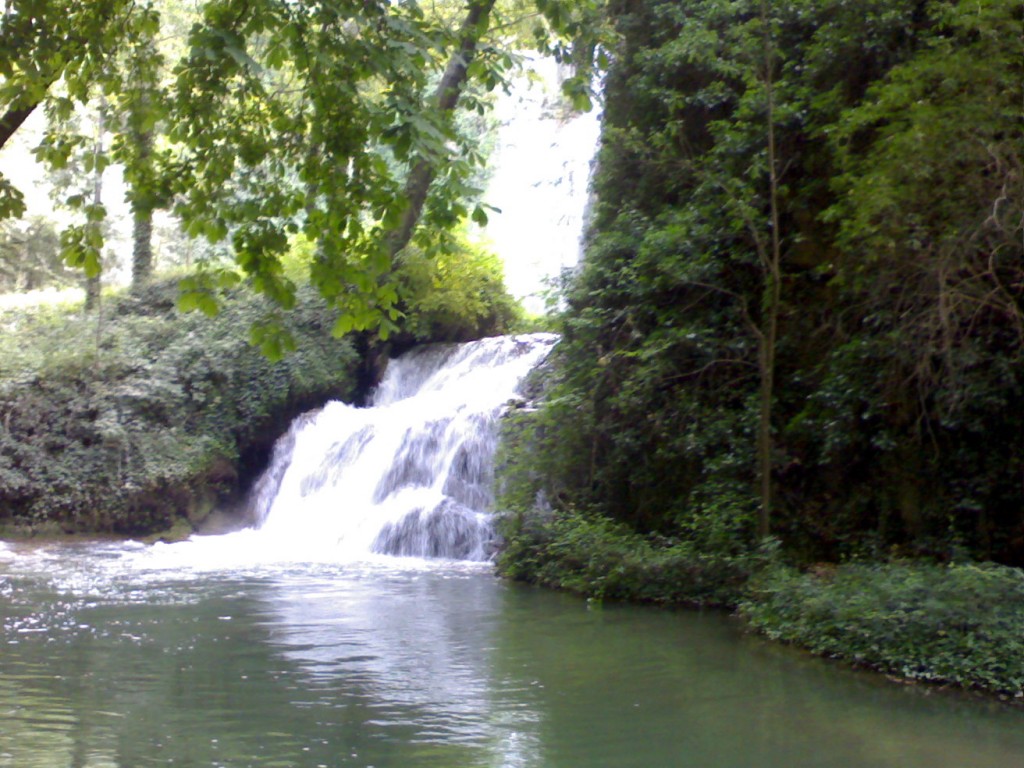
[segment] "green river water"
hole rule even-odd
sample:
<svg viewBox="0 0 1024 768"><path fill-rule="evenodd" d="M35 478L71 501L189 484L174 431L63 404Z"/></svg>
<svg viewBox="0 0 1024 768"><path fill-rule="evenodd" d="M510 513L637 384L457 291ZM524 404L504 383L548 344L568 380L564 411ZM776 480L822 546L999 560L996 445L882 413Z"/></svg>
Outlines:
<svg viewBox="0 0 1024 768"><path fill-rule="evenodd" d="M370 563L243 565L165 556L169 553L115 543L31 548L0 545L0 768L140 768L144 766L451 768L492 767L725 768L1011 768L1024 765L1024 713L1000 705L889 682L750 637L725 615L613 605L595 606L574 597L503 583L485 566L381 558Z"/></svg>

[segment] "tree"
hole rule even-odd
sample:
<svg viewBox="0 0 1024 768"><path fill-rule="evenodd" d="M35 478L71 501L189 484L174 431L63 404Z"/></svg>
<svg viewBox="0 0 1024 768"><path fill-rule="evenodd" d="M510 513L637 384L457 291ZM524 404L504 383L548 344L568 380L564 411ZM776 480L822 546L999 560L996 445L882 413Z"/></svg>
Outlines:
<svg viewBox="0 0 1024 768"><path fill-rule="evenodd" d="M873 407L878 428L895 459L885 471L895 489L893 503L902 527L916 537L930 530L943 507L954 509L945 522L992 552L1008 546L998 542L1015 517L1012 495L1024 472L1018 439L1006 445L1000 458L982 462L977 441L998 445L1001 435L1019 435L1022 428L1014 417L1024 342L1024 135L1024 40L1021 36L1021 9L1008 2L950 2L934 4L934 32L918 52L871 86L863 103L845 113L832 133L842 172L832 181L839 198L828 214L837 227L843 256L837 260L835 284L863 321L855 335L844 338L833 356L833 377L857 382L861 401L886 405ZM951 492L935 475L960 476L960 488ZM835 423L856 433L844 418Z"/></svg>
<svg viewBox="0 0 1024 768"><path fill-rule="evenodd" d="M442 76L434 97L435 107L441 114L450 113L454 110L465 87L469 73L482 33L488 28L490 15L496 0L471 0L458 35L458 48L451 56ZM393 261L411 240L414 228L421 215L430 185L435 177L439 166L446 158L442 157L417 157L412 164L405 185L406 208L401 217L401 221L388 235L389 258Z"/></svg>
<svg viewBox="0 0 1024 768"><path fill-rule="evenodd" d="M60 134L50 131L45 141L51 148L58 140L59 150L49 150L52 195L77 215L75 222L65 227L60 233L61 255L66 264L84 273L86 293L86 311L91 312L99 306L102 265L102 254L107 232L107 212L103 202L103 177L108 164L108 103L102 99L95 103L93 114L82 113L71 115Z"/></svg>
<svg viewBox="0 0 1024 768"><path fill-rule="evenodd" d="M389 277L395 257L416 235L417 224L433 232L450 229L471 214L480 223L487 219L470 179L484 159L475 144L457 131L454 108L486 110L485 92L501 85L515 59L502 36L522 27L522 16L534 17L534 42L557 56L588 64L595 50L585 20L596 18L596 2L541 0L532 12L516 1L500 7L492 0L473 0L454 26L448 3L429 13L417 2L311 2L208 0L190 34L187 52L175 66L172 90L161 93L153 42L160 21L153 5L105 3L89 18L96 30L116 17L121 26L100 42L115 53L108 68L67 69L60 54L52 54L51 73L32 94L33 106L49 91L55 120L67 119L74 105L98 89L117 99L113 156L124 164L142 244L149 212L170 200L190 235L229 245L235 262L229 269L210 268L184 282L182 307L217 311L212 291L219 282L242 278L286 309L293 303L295 286L280 266L291 236L301 233L318 243L310 279L340 311L337 332L378 327L386 336L397 318L395 285ZM148 131L165 122L170 151L149 151ZM287 344L271 322L257 333L271 352ZM40 154L58 164L68 143L53 140ZM24 67L50 60L48 47L29 48ZM60 10L46 3L33 18L41 25ZM579 100L585 100L586 65L572 89ZM66 96L50 88L62 74L69 88ZM28 100L9 88L6 101L16 105ZM140 276L145 273L146 249L139 247ZM446 242L430 234L421 245Z"/></svg>
<svg viewBox="0 0 1024 768"><path fill-rule="evenodd" d="M102 194L105 165L104 156L104 143L106 136L106 104L101 102L97 114L91 164L92 170L92 188L91 203L87 208L87 223L81 230L71 229L65 232L65 245L70 248L70 255L65 257L72 266L82 266L86 274L86 286L85 311L97 313L100 311L102 260L99 243L103 240L102 227L105 216ZM71 234L77 231L83 232L80 242L76 243L71 239Z"/></svg>
<svg viewBox="0 0 1024 768"><path fill-rule="evenodd" d="M318 244L310 279L340 311L336 333L379 327L384 335L393 330L398 316L396 286L389 278L395 257L414 237L418 223L425 233L453 228L468 215L486 220L469 180L484 159L474 141L459 134L452 116L456 106L479 110L488 108L481 92L499 86L514 60L505 46L489 37L489 30L504 16L491 0L470 3L456 27L428 15L417 3L283 3L278 0L244 3L216 0L205 5L203 24L192 35L190 57L179 65L172 137L182 149L176 176L190 180L176 207L190 233L216 241L228 239L244 278L285 308L291 304L295 286L280 267L290 234L301 233ZM543 9L559 30L576 30L568 3L545 3ZM207 284L192 282L186 304L211 306ZM427 233L420 245L432 248L445 241ZM273 326L267 325L265 339L273 352Z"/></svg>
<svg viewBox="0 0 1024 768"><path fill-rule="evenodd" d="M981 3L947 2L937 5L939 29L923 50L872 87L867 103L847 112L834 134L843 173L834 181L841 198L829 214L839 223L841 239L851 258L844 265L844 277L856 291L867 271L882 272L902 287L894 310L910 350L920 361L907 360L918 383L930 389L936 377L954 377L965 362L956 352L983 327L998 323L1024 343L1024 241L1024 124L1019 107L1024 99L1024 39L1020 34L1021 12L1010 4L989 0Z"/></svg>
<svg viewBox="0 0 1024 768"><path fill-rule="evenodd" d="M761 273L759 323L748 318L750 330L756 338L759 385L756 449L760 506L757 524L757 536L762 539L770 535L773 500L773 470L775 446L773 435L776 365L783 283L783 250L781 178L783 163L776 134L779 108L777 39L780 22L767 0L760 0L745 23L734 23L724 37L730 52L719 51L718 70L723 79L736 79L742 85L738 92L736 110L729 116L711 125L719 146L710 152L711 161L706 184L722 184L730 191L726 209L733 211L748 233ZM719 148L734 154L738 146L750 145L750 131L763 134L763 154L755 152L749 160L751 168L745 178L716 155ZM724 167L733 172L726 182L719 177ZM741 311L748 317L747 302L741 301Z"/></svg>
<svg viewBox="0 0 1024 768"><path fill-rule="evenodd" d="M5 0L0 25L0 79L0 149L36 108L46 100L53 84L62 82L66 95L62 96L69 108L72 102L86 102L90 87L100 76L106 57L116 51L125 35L131 33L135 24L134 3L127 0L99 0L95 2L70 4L48 0ZM21 195L9 181L0 176L0 218L22 215L24 204Z"/></svg>
<svg viewBox="0 0 1024 768"><path fill-rule="evenodd" d="M7 292L29 291L51 286L69 286L78 278L77 274L68 271L61 257L58 232L50 222L40 217L32 217L26 221L18 222L12 220L0 221L0 291Z"/></svg>
<svg viewBox="0 0 1024 768"><path fill-rule="evenodd" d="M535 519L544 546L574 541L580 516L598 514L660 542L682 541L702 552L741 552L771 531L801 560L833 558L896 549L948 554L954 545L1009 562L1024 562L1021 478L1024 474L1024 418L1016 405L1024 395L1022 187L1022 49L1020 8L1011 3L807 0L786 4L723 0L623 0L611 8L622 37L612 52L597 181L598 205L583 265L570 286L558 367L527 469L556 509Z"/></svg>
<svg viewBox="0 0 1024 768"><path fill-rule="evenodd" d="M100 194L102 170L113 161L123 166L136 225L137 272L143 280L151 258L150 236L152 209L159 206L159 190L153 166L152 135L162 105L156 82L161 58L156 52L156 36L159 29L158 17L151 4L96 3L91 17L82 12L85 30L102 38L81 43L82 30L76 29L65 38L47 36L46 45L28 49L14 62L13 75L5 81L6 96L16 101L30 95L45 106L50 125L36 153L50 168L66 175L77 166L90 177L90 194L71 194L66 203L84 214L86 224L69 227L61 236L67 263L84 269L87 277L87 307L91 309L97 300L104 234L101 224L107 213ZM43 3L36 7L17 3L11 4L7 32L14 33L21 27L49 23L59 31L63 22L60 5ZM79 135L75 112L90 108L98 110L97 137ZM65 56L82 56L82 44L98 58L89 66L63 64ZM24 72L45 67L49 75L36 81L22 76ZM85 154L84 163L73 162L72 155L77 151ZM117 26L107 31L106 24Z"/></svg>
<svg viewBox="0 0 1024 768"><path fill-rule="evenodd" d="M162 121L167 111L165 94L161 82L165 61L152 37L146 36L132 40L124 53L125 62L120 69L125 73L118 89L118 112L121 122L119 139L112 157L124 167L133 222L133 246L131 270L131 284L138 289L151 278L154 269L152 244L154 211L170 204L169 183L161 178L160 165L167 158L157 153L157 139L163 136Z"/></svg>

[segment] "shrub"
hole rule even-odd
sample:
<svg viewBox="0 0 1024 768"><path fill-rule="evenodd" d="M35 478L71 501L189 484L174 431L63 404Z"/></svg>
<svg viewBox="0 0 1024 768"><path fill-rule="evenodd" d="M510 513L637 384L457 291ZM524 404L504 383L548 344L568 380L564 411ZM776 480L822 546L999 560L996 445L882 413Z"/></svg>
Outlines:
<svg viewBox="0 0 1024 768"><path fill-rule="evenodd" d="M522 311L505 287L502 263L499 258L478 246L469 244L464 237L456 236L453 243L433 254L409 247L405 252L395 274L402 309L405 316L399 327L416 341L466 341L486 336L507 333L518 324Z"/></svg>
<svg viewBox="0 0 1024 768"><path fill-rule="evenodd" d="M1024 692L1024 571L997 565L958 564L946 566L922 563L896 563L877 565L853 564L806 574L778 568L762 579L740 609L751 626L769 637L802 646L817 654L853 661L858 664L914 680L943 683L1021 697Z"/></svg>
<svg viewBox="0 0 1024 768"><path fill-rule="evenodd" d="M505 516L499 524L507 543L498 559L498 572L506 577L574 592L590 597L673 605L708 606L731 606L737 603L751 577L762 568L770 555L765 552L741 554L701 553L687 543L640 535L606 518L578 513L564 513L557 516L534 513L528 516Z"/></svg>
<svg viewBox="0 0 1024 768"><path fill-rule="evenodd" d="M550 359L528 378L523 391L528 400L541 400L547 407L514 409L503 421L496 465L498 508L504 511L498 524L506 543L498 559L498 572L510 578L576 592L591 597L680 605L735 606L749 580L772 557L767 550L758 550L749 533L751 517L744 494L736 493L728 480L705 484L703 495L694 494L670 531L637 530L636 521L613 520L601 498L589 503L579 503L581 481L569 476L586 474L592 447L585 434L586 409L557 386L563 370L557 349Z"/></svg>

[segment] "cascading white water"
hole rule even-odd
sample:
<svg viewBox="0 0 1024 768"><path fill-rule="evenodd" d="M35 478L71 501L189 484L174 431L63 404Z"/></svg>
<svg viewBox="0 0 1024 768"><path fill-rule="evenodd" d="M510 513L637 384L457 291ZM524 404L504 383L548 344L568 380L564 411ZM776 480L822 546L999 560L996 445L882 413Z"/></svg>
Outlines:
<svg viewBox="0 0 1024 768"><path fill-rule="evenodd" d="M493 462L498 418L529 371L544 359L558 338L550 333L492 338L460 345L444 345L419 349L391 362L369 408L356 408L336 401L299 418L275 448L270 466L253 489L253 505L258 530L256 535L277 549L308 552L333 550L339 559L371 553L465 560L487 560L494 542L491 522Z"/></svg>
<svg viewBox="0 0 1024 768"><path fill-rule="evenodd" d="M370 407L359 409L337 402L298 418L275 447L270 466L254 487L251 504L257 528L220 539L215 561L321 560L331 562L364 557L370 553L479 561L488 559L494 544L491 522L493 463L498 417L524 375L548 354L557 337L541 334L417 350L391 363ZM559 97L561 71L552 58L532 60L514 93L498 100L497 115L500 123L494 171L484 199L498 209L483 232L487 245L504 261L509 290L533 311L543 311L544 283L577 262L599 125L598 114L574 115ZM193 540L191 549L207 549L207 543Z"/></svg>

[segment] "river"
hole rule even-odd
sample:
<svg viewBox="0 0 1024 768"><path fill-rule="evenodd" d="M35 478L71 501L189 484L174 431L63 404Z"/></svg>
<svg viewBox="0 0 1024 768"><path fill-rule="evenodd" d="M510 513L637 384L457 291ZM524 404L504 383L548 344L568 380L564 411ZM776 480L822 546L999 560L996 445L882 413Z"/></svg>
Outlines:
<svg viewBox="0 0 1024 768"><path fill-rule="evenodd" d="M0 690L0 766L6 768L137 768L141 766L452 768L702 767L1001 768L1024 764L1024 714L1003 707L857 673L751 637L725 615L589 603L576 597L500 582L486 564L375 556L348 564L283 563L221 569L191 544L155 546L95 543L0 547L0 617L4 629Z"/></svg>

